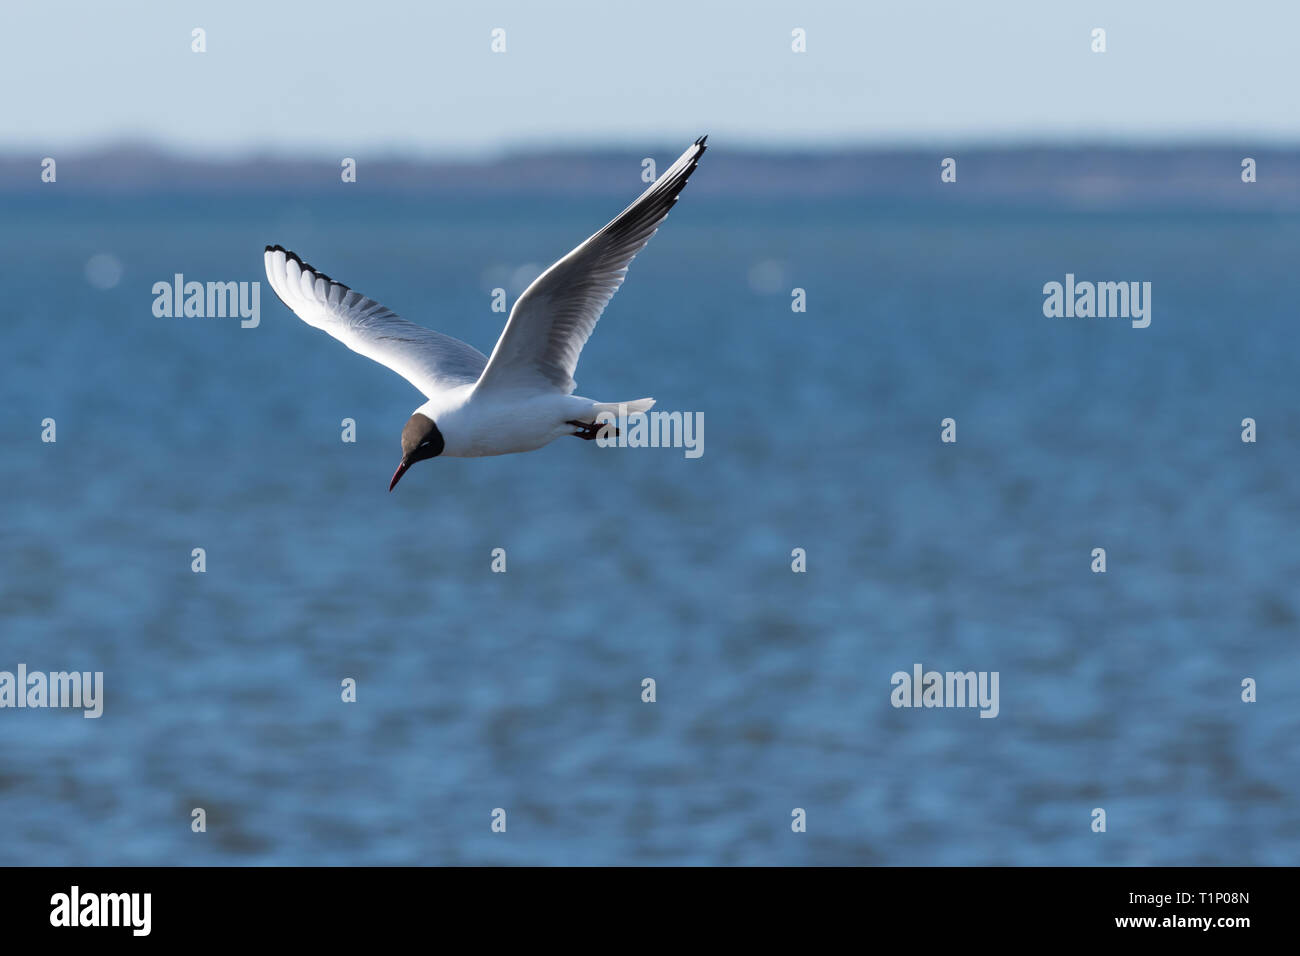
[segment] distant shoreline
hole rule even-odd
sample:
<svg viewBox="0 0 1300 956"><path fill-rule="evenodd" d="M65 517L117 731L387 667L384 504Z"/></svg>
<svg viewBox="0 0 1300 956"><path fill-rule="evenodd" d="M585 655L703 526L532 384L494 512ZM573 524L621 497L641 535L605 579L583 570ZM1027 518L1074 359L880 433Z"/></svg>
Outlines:
<svg viewBox="0 0 1300 956"><path fill-rule="evenodd" d="M787 152L728 149L722 144L711 153L709 171L690 187L700 198L840 198L964 205L1006 201L1050 201L1085 209L1198 205L1211 209L1300 210L1300 147L1199 145L1169 146L986 146L952 150L916 148ZM626 196L641 183L644 156L628 151L518 153L483 161L407 159L356 154L357 182L343 183L340 160L263 157L206 160L135 145L53 155L57 165L56 182L41 182L42 152L0 154L0 196L38 196L50 190L138 195L187 193L315 195L327 190L346 189L365 194L476 197L511 196ZM956 182L940 182L941 162L950 157L956 160ZM1247 156L1255 161L1257 182L1242 182L1242 162ZM661 164L672 160L662 149L651 157Z"/></svg>

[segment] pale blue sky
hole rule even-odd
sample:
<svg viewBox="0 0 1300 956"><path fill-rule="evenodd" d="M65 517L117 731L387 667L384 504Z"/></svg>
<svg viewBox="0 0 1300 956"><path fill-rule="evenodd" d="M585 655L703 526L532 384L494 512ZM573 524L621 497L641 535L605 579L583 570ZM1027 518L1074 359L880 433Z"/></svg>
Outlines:
<svg viewBox="0 0 1300 956"><path fill-rule="evenodd" d="M1062 139L1300 141L1299 2L1005 0L718 2L704 0L505 2L186 2L69 2L5 3L0 14L0 150L72 148L121 140L150 141L191 153L223 156L261 150L329 156L381 152L439 155L480 154L527 146L637 145L687 142L702 132L734 145L811 146L907 143L934 144ZM1089 47L1092 27L1106 28L1108 52L1094 55ZM807 29L808 53L791 53L791 29ZM190 53L190 31L207 29L207 53ZM507 54L489 51L492 28L506 29Z"/></svg>

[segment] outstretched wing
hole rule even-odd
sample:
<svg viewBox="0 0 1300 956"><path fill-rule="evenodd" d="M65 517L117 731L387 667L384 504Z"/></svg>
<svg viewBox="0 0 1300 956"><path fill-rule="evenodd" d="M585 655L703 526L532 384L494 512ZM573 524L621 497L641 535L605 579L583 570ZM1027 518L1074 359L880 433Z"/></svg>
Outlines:
<svg viewBox="0 0 1300 956"><path fill-rule="evenodd" d="M707 146L702 136L626 210L538 277L517 300L476 388L530 387L571 393L577 385L572 378L581 351L610 299L622 284L632 259L645 246L676 201Z"/></svg>
<svg viewBox="0 0 1300 956"><path fill-rule="evenodd" d="M267 276L278 297L306 323L330 334L355 352L384 365L407 380L427 397L447 389L477 381L487 362L486 357L467 343L409 322L377 302L313 269L292 252L277 245L266 247L264 257Z"/></svg>

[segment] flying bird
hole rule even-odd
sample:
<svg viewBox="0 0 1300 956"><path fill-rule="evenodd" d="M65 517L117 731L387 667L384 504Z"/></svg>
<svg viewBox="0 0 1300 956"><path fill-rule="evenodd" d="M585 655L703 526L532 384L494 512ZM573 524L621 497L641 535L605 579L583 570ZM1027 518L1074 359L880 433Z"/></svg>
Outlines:
<svg viewBox="0 0 1300 956"><path fill-rule="evenodd" d="M390 492L413 463L439 456L476 457L532 451L566 434L590 440L600 434L596 419L602 413L617 414L621 404L630 412L645 412L655 404L651 397L622 403L603 403L575 395L574 373L581 350L609 301L623 282L632 259L646 245L679 196L706 149L706 137L699 138L621 214L543 272L518 299L489 358L463 341L409 322L377 302L324 275L282 246L267 246L264 255L266 274L277 296L303 321L328 333L354 351L391 369L416 387L428 400L413 412L401 433L401 460L389 484Z"/></svg>

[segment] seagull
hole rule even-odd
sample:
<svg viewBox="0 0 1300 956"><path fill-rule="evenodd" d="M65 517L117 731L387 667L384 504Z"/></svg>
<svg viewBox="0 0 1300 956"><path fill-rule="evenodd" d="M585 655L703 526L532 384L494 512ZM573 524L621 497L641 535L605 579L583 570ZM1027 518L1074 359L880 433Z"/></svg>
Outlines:
<svg viewBox="0 0 1300 956"><path fill-rule="evenodd" d="M676 201L707 147L702 135L621 214L543 272L516 301L490 358L463 341L409 322L377 302L324 275L279 244L264 248L265 273L279 299L306 323L324 331L358 353L391 369L416 387L427 399L409 418L401 434L401 460L389 484L390 493L412 464L439 456L483 457L535 450L566 434L592 441L609 425L597 426L597 415L647 411L655 404L653 397L620 403L602 403L576 395L573 375L582 349L605 308L622 283L633 258L645 246Z"/></svg>

